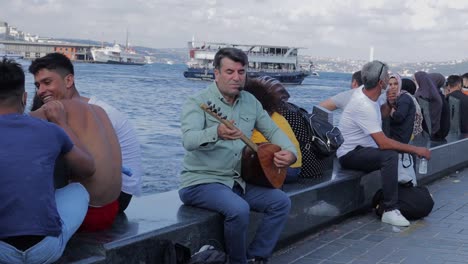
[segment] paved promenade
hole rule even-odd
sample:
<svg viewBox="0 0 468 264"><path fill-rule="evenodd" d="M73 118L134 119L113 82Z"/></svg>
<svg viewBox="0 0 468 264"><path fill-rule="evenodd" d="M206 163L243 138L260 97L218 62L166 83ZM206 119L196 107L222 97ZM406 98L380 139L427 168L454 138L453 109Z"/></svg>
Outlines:
<svg viewBox="0 0 468 264"><path fill-rule="evenodd" d="M337 224L324 229L293 245L276 253L270 261L274 264L284 264L288 263L301 264L317 263L326 264L348 263L359 264L388 264L393 263L416 264L453 264L468 263L468 168L452 174L437 181L428 186L434 197L435 203L432 213L426 219L411 222L411 226L406 228L398 228L381 222L372 211L365 214L356 215Z"/></svg>

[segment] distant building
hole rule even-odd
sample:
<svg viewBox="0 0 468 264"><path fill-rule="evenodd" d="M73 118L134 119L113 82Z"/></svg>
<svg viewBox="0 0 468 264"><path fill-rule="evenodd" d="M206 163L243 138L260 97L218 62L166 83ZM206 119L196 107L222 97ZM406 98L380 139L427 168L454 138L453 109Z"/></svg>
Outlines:
<svg viewBox="0 0 468 264"><path fill-rule="evenodd" d="M8 23L1 21L0 22L0 40L5 40L9 34L8 33Z"/></svg>
<svg viewBox="0 0 468 264"><path fill-rule="evenodd" d="M91 53L90 51L92 47L96 47L98 46L84 44L72 43L58 42L47 43L31 42L11 40L0 40L0 44L3 44L6 52L8 52L22 55L26 59L33 59L37 58L42 57L50 53L58 52L63 54L73 61L91 61L92 59Z"/></svg>

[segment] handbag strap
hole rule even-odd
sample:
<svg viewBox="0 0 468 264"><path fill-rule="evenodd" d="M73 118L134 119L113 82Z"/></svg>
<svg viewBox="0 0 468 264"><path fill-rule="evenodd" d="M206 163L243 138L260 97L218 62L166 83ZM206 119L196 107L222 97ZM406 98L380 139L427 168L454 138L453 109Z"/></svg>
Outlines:
<svg viewBox="0 0 468 264"><path fill-rule="evenodd" d="M407 153L400 153L402 154L401 157L401 163L404 169L405 167L405 169L411 167L413 164L413 159L411 155ZM407 154L409 158L408 160L410 161L409 165L406 166L404 163L404 158L405 154Z"/></svg>
<svg viewBox="0 0 468 264"><path fill-rule="evenodd" d="M294 106L296 111L303 120L304 120L306 129L307 129L308 134L311 139L314 140L315 136L315 134L312 129L311 126L310 121L311 123L310 117L314 116L312 115L309 117L305 115L306 110L297 106L293 104L290 104ZM309 139L306 143L305 147L307 150L310 149L311 143Z"/></svg>

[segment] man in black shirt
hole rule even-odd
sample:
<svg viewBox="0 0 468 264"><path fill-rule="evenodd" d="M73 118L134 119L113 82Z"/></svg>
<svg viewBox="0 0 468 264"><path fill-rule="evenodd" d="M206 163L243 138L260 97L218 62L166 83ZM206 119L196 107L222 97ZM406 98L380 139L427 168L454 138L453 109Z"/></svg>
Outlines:
<svg viewBox="0 0 468 264"><path fill-rule="evenodd" d="M463 93L462 90L462 79L460 76L456 75L450 75L447 79L447 86L445 87L445 91L447 96L452 96L456 98L460 101L460 111L461 125L460 127L461 133L468 133L468 96Z"/></svg>

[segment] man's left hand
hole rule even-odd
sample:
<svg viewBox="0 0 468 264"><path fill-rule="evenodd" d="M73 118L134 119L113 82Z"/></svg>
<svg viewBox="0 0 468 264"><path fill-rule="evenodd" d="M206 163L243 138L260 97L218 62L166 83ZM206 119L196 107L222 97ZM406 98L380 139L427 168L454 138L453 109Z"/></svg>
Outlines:
<svg viewBox="0 0 468 264"><path fill-rule="evenodd" d="M274 154L274 161L275 165L279 168L288 167L293 163L295 162L297 158L296 157L291 151L283 150L280 151L275 153Z"/></svg>
<svg viewBox="0 0 468 264"><path fill-rule="evenodd" d="M67 123L67 118L66 114L65 109L62 103L59 101L54 100L46 103L40 108L43 110L48 121L52 122L60 126L66 125Z"/></svg>

